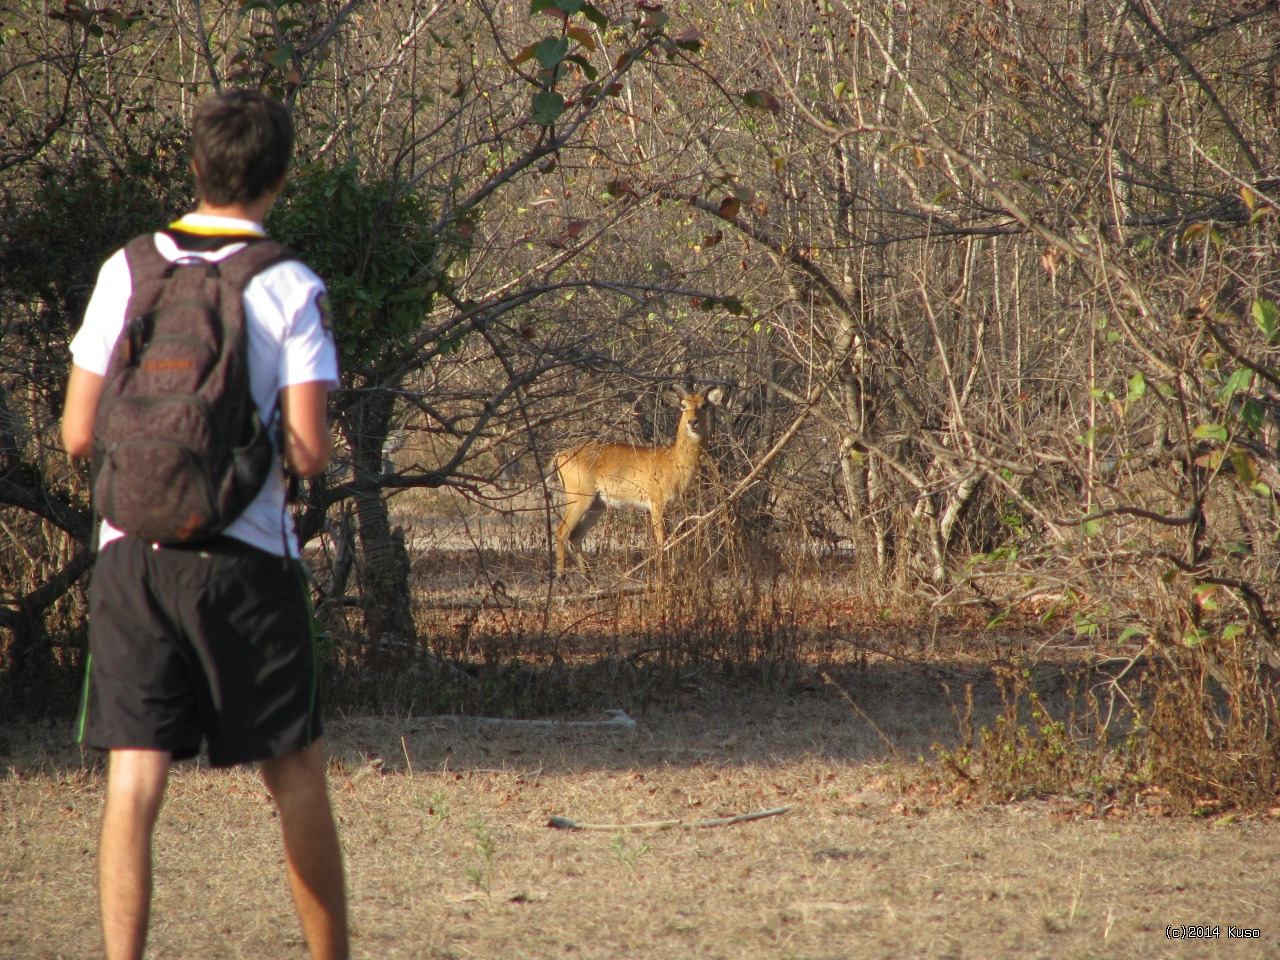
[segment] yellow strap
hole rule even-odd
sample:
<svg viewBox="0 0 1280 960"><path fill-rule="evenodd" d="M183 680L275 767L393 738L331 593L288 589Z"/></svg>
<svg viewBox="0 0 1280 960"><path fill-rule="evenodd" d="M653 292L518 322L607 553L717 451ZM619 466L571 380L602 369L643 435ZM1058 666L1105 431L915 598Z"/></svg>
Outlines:
<svg viewBox="0 0 1280 960"><path fill-rule="evenodd" d="M263 237L264 233L258 231L188 223L180 219L169 224L170 229L194 235L205 236L228 236Z"/></svg>

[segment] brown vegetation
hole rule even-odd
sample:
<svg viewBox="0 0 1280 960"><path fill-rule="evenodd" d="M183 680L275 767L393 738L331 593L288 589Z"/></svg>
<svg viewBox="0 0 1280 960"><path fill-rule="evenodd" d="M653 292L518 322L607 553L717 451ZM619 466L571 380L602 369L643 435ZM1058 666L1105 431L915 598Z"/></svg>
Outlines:
<svg viewBox="0 0 1280 960"><path fill-rule="evenodd" d="M1280 411L1280 194L1268 160L1280 154L1276 7L1254 2L994 5L966 0L919 6L718 2L677 9L654 3L266 3L207 8L179 2L165 16L75 3L17 10L0 37L0 232L0 712L65 711L83 665L88 475L58 448L56 424L69 342L100 260L133 232L156 225L189 200L181 135L196 95L219 84L263 85L295 108L302 164L273 228L330 279L345 373L333 414L342 438L336 469L308 486L297 517L313 566L338 707L355 710L498 708L517 715L586 705L598 680L642 695L708 666L768 685L849 657L867 623L964 619L995 661L1003 634L1035 617L1047 641L1117 675L1104 706L1084 705L1069 744L1010 679L1019 713L940 767L976 796L1020 795L1098 777L1121 795L1159 787L1183 809L1262 808L1277 789L1276 586ZM553 453L607 436L654 447L676 429L658 398L674 382L737 384L660 572L621 516L603 524L589 596L553 584ZM998 772L1010 752L1027 764Z"/></svg>

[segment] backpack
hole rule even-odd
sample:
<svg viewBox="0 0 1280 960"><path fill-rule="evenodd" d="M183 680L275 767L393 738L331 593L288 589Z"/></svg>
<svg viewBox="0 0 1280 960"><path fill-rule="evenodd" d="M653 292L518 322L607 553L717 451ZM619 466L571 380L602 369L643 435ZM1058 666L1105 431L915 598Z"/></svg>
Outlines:
<svg viewBox="0 0 1280 960"><path fill-rule="evenodd" d="M133 284L125 322L110 359L94 423L93 500L95 510L117 528L145 541L171 545L209 539L232 523L258 495L276 464L275 447L250 391L244 291L252 276L269 266L294 257L286 248L267 240L252 240L241 250L217 263L192 256L170 262L157 250L152 233L134 238L124 249Z"/></svg>

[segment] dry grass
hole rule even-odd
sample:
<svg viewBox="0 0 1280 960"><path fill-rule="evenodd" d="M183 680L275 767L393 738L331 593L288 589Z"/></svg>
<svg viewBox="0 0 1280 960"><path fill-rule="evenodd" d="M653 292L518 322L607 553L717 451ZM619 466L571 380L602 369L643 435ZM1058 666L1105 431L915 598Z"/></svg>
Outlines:
<svg viewBox="0 0 1280 960"><path fill-rule="evenodd" d="M635 545L602 551L592 575L547 583L544 555L484 544L481 529L470 550L442 543L413 549L420 644L368 644L348 608L332 618L335 697L351 714L330 721L331 778L347 854L357 960L497 958L1002 958L1280 958L1280 911L1274 893L1280 824L1263 803L1199 818L1179 817L1136 775L1118 789L1076 708L1108 693L1098 674L1080 671L1108 651L1041 623L988 629L879 609L833 560L782 576L761 562L700 578L678 575L712 560L681 556L675 576L625 580ZM178 767L157 837L152 958L303 958L305 954L285 889L277 817L255 773ZM102 770L67 744L63 725L0 726L0 959L100 957L93 878ZM438 711L582 719L605 707L624 707L639 723L634 732L482 724ZM714 829L559 832L547 824L556 815L595 825L709 819L786 806L785 815ZM1167 940L1167 924L1218 924L1217 940ZM1176 775L1205 751L1189 738L1167 762ZM1227 939L1227 926L1260 929L1259 941ZM1122 740L1127 728L1118 720L1106 732Z"/></svg>
<svg viewBox="0 0 1280 960"><path fill-rule="evenodd" d="M1259 958L1280 956L1280 914L1274 892L1280 824L1266 817L1203 821L1143 816L1126 808L1090 818L1077 804L1037 801L1000 806L957 805L920 789L915 757L955 736L951 708L935 677L885 660L840 677L867 717L856 715L835 689L817 682L774 695L704 685L679 709L640 709L631 735L563 728L484 727L460 718L347 718L331 722L332 783L348 859L357 958L594 958L1099 957ZM185 765L177 770L157 838L157 889L151 958L300 958L305 955L285 892L276 816L255 774ZM0 956L14 960L95 957L99 955L92 875L102 775L65 744L61 727L28 725L0 732ZM552 814L589 824L708 818L788 805L790 813L752 823L704 830L562 832L545 825ZM1221 924L1220 939L1190 942L1165 939L1165 924ZM1261 941L1227 940L1227 924L1261 929ZM993 689L976 691L978 713L999 708ZM906 760L892 760L872 721Z"/></svg>

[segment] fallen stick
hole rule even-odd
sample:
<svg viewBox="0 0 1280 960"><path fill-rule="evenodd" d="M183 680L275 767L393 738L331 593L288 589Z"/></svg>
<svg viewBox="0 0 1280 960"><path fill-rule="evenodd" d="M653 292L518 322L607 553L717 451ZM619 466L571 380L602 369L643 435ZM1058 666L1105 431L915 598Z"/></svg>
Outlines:
<svg viewBox="0 0 1280 960"><path fill-rule="evenodd" d="M658 830L678 828L691 829L726 826L784 814L791 809L789 805L773 809L716 819L687 822L679 819L649 822L618 824L583 824L566 817L552 816L547 823L549 827L567 830L621 831L640 830Z"/></svg>
<svg viewBox="0 0 1280 960"><path fill-rule="evenodd" d="M632 731L636 729L637 722L620 709L611 709L603 711L605 719L597 721L573 721L553 719L527 719L480 717L461 715L439 715L426 718L426 722L467 722L479 726L507 726L520 728L585 729Z"/></svg>
<svg viewBox="0 0 1280 960"><path fill-rule="evenodd" d="M631 585L606 587L574 594L562 594L556 596L556 602L562 606L571 602L590 602L605 599L616 599L647 594L652 592L653 588L647 584L635 584Z"/></svg>

